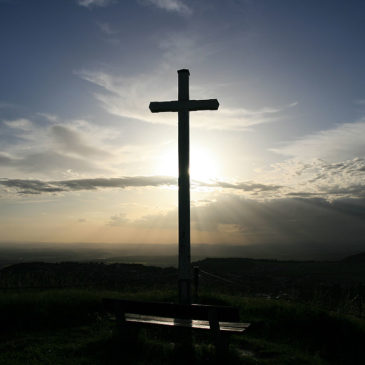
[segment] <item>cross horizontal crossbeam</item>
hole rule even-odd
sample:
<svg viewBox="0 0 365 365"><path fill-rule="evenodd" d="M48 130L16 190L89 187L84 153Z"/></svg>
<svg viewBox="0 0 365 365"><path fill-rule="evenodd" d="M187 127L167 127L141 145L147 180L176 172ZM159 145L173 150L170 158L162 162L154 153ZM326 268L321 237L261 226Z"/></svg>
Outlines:
<svg viewBox="0 0 365 365"><path fill-rule="evenodd" d="M217 99L209 99L205 100L179 100L175 101L155 102L150 102L149 108L152 113L165 112L193 111L206 110L217 110L219 106L219 103Z"/></svg>

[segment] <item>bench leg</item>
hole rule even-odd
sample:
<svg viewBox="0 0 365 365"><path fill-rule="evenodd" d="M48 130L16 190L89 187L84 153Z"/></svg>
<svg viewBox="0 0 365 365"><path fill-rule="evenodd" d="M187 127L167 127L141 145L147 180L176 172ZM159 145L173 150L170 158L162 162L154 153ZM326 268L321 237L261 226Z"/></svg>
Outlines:
<svg viewBox="0 0 365 365"><path fill-rule="evenodd" d="M214 339L214 343L216 352L216 355L218 359L222 359L226 358L229 349L229 345L228 338L224 335L220 334L216 334Z"/></svg>
<svg viewBox="0 0 365 365"><path fill-rule="evenodd" d="M217 312L214 310L209 313L209 319L210 329L212 333L217 357L220 357L227 353L228 349L228 345L227 336L223 335L220 329L220 325L218 320L218 316Z"/></svg>
<svg viewBox="0 0 365 365"><path fill-rule="evenodd" d="M121 312L116 312L116 334L119 339L123 344L127 344L135 342L138 336L138 330L139 330L138 326L134 326L129 323L125 320L125 314Z"/></svg>
<svg viewBox="0 0 365 365"><path fill-rule="evenodd" d="M126 335L126 328L125 313L117 311L116 314L116 332L117 336L121 338L123 340Z"/></svg>
<svg viewBox="0 0 365 365"><path fill-rule="evenodd" d="M173 363L178 365L181 364L193 364L195 360L193 344L192 337L192 330L180 328L180 334L176 335L175 342L175 349L174 354L175 358Z"/></svg>

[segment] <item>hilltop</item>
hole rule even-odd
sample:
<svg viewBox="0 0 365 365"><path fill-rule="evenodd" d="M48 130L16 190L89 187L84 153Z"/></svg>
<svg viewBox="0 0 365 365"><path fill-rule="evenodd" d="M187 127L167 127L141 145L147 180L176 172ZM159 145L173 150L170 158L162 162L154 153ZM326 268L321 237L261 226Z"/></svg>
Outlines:
<svg viewBox="0 0 365 365"><path fill-rule="evenodd" d="M258 260L245 258L208 258L203 260L195 261L192 266L199 266L199 290L218 291L222 293L281 298L307 303L314 302L326 308L338 310L360 315L364 315L365 285L365 265L359 260L345 260L334 262ZM63 288L87 288L116 290L143 290L148 289L175 290L178 274L176 267L158 267L132 263L128 264L118 263L107 264L98 262L66 262L54 263L34 262L11 265L0 270L0 289Z"/></svg>
<svg viewBox="0 0 365 365"><path fill-rule="evenodd" d="M172 268L164 268L139 264L108 264L91 262L89 263L68 262L54 263L35 262L31 263L21 263L8 266L0 270L0 288L91 288L116 289L138 287L152 287L157 284L162 287L172 283L177 277L176 269Z"/></svg>
<svg viewBox="0 0 365 365"><path fill-rule="evenodd" d="M358 254L352 255L343 259L343 262L350 263L365 263L365 252L363 252Z"/></svg>

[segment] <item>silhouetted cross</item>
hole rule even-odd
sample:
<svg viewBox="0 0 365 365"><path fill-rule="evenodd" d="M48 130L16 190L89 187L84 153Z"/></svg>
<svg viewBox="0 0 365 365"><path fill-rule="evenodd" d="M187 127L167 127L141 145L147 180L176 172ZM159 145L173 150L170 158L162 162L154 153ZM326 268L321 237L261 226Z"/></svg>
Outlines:
<svg viewBox="0 0 365 365"><path fill-rule="evenodd" d="M179 190L178 208L179 224L179 301L183 304L191 304L190 286L191 278L190 255L190 190L189 167L189 112L201 110L217 110L219 106L217 99L199 100L189 100L189 70L182 69L178 71L178 100L174 101L158 102L151 102L149 106L152 113L163 112L178 112L178 146L179 178L178 182Z"/></svg>

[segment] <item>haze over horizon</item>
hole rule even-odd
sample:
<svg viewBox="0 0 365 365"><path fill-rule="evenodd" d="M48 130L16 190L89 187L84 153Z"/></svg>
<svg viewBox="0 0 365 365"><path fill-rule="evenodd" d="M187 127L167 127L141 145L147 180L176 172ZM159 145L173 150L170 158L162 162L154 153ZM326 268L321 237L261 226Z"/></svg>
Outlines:
<svg viewBox="0 0 365 365"><path fill-rule="evenodd" d="M177 113L151 114L148 102L177 99L177 69L190 69L190 98L195 99L218 99L221 107L215 112L193 112L190 116L191 149L192 245L211 244L253 248L268 254L274 250L283 258L283 252L352 253L365 251L365 32L365 3L361 1L237 0L69 0L0 0L1 79L0 90L0 246L8 242L16 243L147 244L176 244L177 238Z"/></svg>

